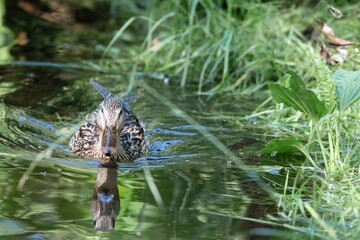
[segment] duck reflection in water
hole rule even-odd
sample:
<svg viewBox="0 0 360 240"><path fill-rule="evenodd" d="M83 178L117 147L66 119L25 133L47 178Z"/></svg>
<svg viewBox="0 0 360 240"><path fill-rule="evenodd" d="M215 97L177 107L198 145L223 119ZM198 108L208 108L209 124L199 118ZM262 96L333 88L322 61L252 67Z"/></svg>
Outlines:
<svg viewBox="0 0 360 240"><path fill-rule="evenodd" d="M119 193L117 185L117 168L98 167L99 168L93 194L90 208L93 221L94 225L94 229L102 231L110 231L114 230L115 224L115 220L119 213L120 207L120 202Z"/></svg>

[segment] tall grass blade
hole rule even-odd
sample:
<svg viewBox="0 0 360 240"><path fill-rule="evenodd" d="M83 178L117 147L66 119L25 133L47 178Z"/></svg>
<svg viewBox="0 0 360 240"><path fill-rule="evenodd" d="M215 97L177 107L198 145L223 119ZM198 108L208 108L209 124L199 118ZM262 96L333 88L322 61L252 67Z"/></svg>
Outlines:
<svg viewBox="0 0 360 240"><path fill-rule="evenodd" d="M102 55L101 60L105 57L111 48L114 44L120 37L125 30L138 18L136 17L131 17L130 19L126 21L124 25L117 31L115 35L107 46Z"/></svg>
<svg viewBox="0 0 360 240"><path fill-rule="evenodd" d="M154 31L165 21L169 18L175 15L175 13L173 12L171 12L167 14L154 23L154 25L150 27L149 31L145 40L144 43L146 43L147 47L147 49L150 49L153 38Z"/></svg>
<svg viewBox="0 0 360 240"><path fill-rule="evenodd" d="M192 38L193 32L192 30L188 35L187 44L185 51L186 56L186 60L184 63L184 67L182 76L181 81L181 87L185 87L187 78L188 76L188 71L190 64L190 57L192 50L192 44L193 36ZM197 0L193 1L192 0L191 8L189 16L189 28L192 29L193 29L194 21L196 13L196 8L198 4L199 1ZM189 3L191 2L190 0Z"/></svg>
<svg viewBox="0 0 360 240"><path fill-rule="evenodd" d="M336 235L336 232L328 225L326 223L312 207L307 203L304 204L304 205L306 209L320 226L326 231L331 238L332 239L338 239Z"/></svg>

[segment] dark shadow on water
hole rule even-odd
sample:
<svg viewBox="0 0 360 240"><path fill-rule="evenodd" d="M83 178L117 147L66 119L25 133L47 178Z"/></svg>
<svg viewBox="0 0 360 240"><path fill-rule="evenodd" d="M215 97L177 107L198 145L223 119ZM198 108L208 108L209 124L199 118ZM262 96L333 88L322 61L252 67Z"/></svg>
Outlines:
<svg viewBox="0 0 360 240"><path fill-rule="evenodd" d="M90 208L91 215L93 220L94 229L101 231L110 231L114 230L116 217L118 216L120 208L120 203L119 192L117 184L117 168L99 167L92 197Z"/></svg>

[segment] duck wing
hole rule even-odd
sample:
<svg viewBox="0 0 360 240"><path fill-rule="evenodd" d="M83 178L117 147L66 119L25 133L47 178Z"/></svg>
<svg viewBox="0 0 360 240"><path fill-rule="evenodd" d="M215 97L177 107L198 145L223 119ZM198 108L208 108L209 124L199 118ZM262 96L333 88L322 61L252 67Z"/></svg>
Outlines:
<svg viewBox="0 0 360 240"><path fill-rule="evenodd" d="M145 137L145 132L142 126L138 120L134 115L130 114L130 115L126 116L123 130L120 136L120 142L127 154L131 156L134 160L135 159L139 157L143 154L147 154L148 152L148 144Z"/></svg>
<svg viewBox="0 0 360 240"><path fill-rule="evenodd" d="M90 122L88 122L80 126L79 130L75 133L70 142L70 146L74 154L80 156L87 156L96 157L96 147L95 145L99 143L99 136L98 127L94 124Z"/></svg>

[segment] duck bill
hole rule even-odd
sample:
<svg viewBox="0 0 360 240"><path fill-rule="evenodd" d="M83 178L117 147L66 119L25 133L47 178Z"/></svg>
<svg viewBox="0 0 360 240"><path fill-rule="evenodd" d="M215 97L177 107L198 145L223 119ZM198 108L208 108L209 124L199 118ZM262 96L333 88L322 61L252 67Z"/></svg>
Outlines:
<svg viewBox="0 0 360 240"><path fill-rule="evenodd" d="M106 156L110 156L114 154L116 151L117 141L115 131L116 133L115 129L109 127L104 130L101 143L101 149L102 153Z"/></svg>

